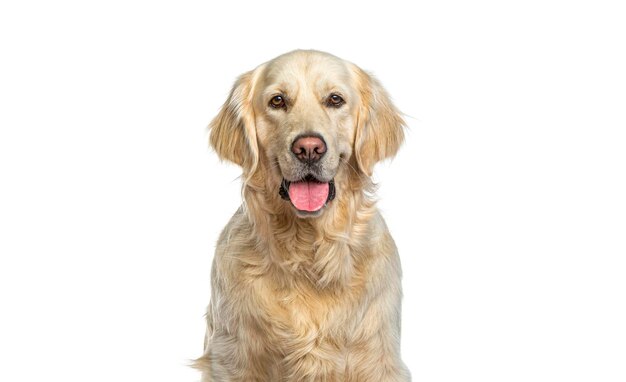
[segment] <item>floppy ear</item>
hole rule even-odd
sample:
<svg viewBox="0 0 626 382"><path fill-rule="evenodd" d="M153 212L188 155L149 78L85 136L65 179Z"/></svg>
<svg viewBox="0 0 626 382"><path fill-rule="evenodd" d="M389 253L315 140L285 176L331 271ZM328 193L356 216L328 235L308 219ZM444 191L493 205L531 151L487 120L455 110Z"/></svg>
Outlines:
<svg viewBox="0 0 626 382"><path fill-rule="evenodd" d="M239 165L245 170L254 171L258 162L258 148L252 101L252 97L258 69L244 74L237 79L229 96L216 117L210 122L210 144L221 159L230 161Z"/></svg>
<svg viewBox="0 0 626 382"><path fill-rule="evenodd" d="M404 138L403 128L405 124L400 113L392 103L386 91L377 80L356 66L353 66L361 100L357 121L355 141L355 156L360 170L368 176L372 176L374 165L380 161L395 156Z"/></svg>

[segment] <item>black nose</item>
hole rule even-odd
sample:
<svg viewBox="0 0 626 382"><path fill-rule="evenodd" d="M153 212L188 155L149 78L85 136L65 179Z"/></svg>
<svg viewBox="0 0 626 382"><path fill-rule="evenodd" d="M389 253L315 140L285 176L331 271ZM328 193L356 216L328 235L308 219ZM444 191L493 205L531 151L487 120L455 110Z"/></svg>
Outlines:
<svg viewBox="0 0 626 382"><path fill-rule="evenodd" d="M320 136L310 135L298 136L293 143L291 149L294 155L302 162L315 162L319 161L326 151L326 145L324 141Z"/></svg>

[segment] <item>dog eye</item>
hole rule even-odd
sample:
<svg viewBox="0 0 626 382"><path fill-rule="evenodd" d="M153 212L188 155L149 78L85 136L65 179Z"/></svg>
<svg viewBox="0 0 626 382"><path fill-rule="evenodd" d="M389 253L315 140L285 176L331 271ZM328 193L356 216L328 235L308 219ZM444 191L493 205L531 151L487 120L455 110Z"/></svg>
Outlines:
<svg viewBox="0 0 626 382"><path fill-rule="evenodd" d="M327 99L326 103L327 103L328 106L337 107L338 107L344 104L345 103L344 99L340 96L336 94L331 94Z"/></svg>
<svg viewBox="0 0 626 382"><path fill-rule="evenodd" d="M278 96L274 96L270 101L269 106L270 106L274 108L281 108L285 107L285 101L283 96L277 95Z"/></svg>

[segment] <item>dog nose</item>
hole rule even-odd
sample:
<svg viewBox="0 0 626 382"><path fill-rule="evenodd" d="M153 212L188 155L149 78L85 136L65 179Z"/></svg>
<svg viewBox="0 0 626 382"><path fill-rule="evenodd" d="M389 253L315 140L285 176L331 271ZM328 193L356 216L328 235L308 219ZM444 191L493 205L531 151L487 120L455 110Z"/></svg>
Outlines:
<svg viewBox="0 0 626 382"><path fill-rule="evenodd" d="M292 151L299 160L305 162L315 162L319 160L323 155L326 151L326 144L321 137L315 136L302 136L297 138L293 143L292 147Z"/></svg>

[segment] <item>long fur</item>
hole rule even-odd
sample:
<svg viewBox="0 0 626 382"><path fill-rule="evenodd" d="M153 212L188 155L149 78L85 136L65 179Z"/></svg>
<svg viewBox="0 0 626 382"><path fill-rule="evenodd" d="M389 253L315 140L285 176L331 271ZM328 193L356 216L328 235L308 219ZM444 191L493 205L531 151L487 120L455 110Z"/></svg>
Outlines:
<svg viewBox="0 0 626 382"><path fill-rule="evenodd" d="M218 241L212 269L212 293L207 315L207 330L204 355L194 363L202 371L203 381L409 381L410 376L400 357L401 268L396 247L372 197L374 189L370 176L375 163L395 154L403 139L401 117L378 82L356 66L324 53L312 51L295 51L263 65L239 78L225 105L211 124L211 144L221 158L240 164L244 171L243 203L223 231ZM278 196L276 166L268 153L267 139L280 139L259 129L260 105L254 98L263 91L263 76L266 70L281 71L287 62L300 60L309 64L320 57L343 65L349 75L345 85L353 88L359 102L349 120L354 122L352 137L346 138L354 154L341 160L336 176L337 198L327 205L320 217L304 219L295 215L290 204Z"/></svg>

